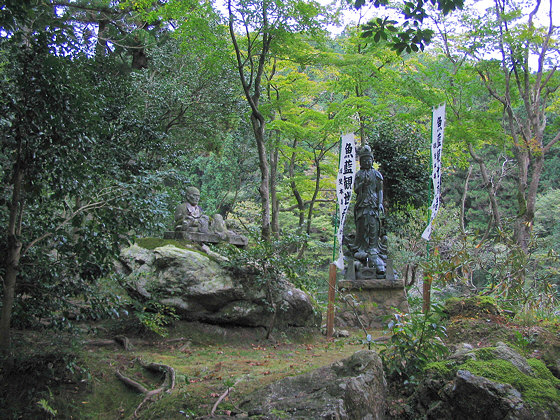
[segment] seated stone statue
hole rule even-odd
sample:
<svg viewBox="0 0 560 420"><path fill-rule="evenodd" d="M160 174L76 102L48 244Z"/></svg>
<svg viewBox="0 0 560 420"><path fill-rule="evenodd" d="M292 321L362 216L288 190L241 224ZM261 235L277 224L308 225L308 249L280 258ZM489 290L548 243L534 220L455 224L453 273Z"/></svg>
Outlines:
<svg viewBox="0 0 560 420"><path fill-rule="evenodd" d="M195 187L188 187L186 191L186 201L178 206L175 213L175 231L183 231L209 233L209 220L208 216L204 215L202 209L198 204L200 197L200 191Z"/></svg>
<svg viewBox="0 0 560 420"><path fill-rule="evenodd" d="M188 187L186 191L186 201L178 206L175 213L175 219L174 232L166 232L165 237L171 239L183 239L201 243L211 243L228 242L238 246L247 246L247 238L228 229L226 223L220 214L214 215L211 220L208 216L204 214L201 208L198 204L200 197L200 191L195 187Z"/></svg>

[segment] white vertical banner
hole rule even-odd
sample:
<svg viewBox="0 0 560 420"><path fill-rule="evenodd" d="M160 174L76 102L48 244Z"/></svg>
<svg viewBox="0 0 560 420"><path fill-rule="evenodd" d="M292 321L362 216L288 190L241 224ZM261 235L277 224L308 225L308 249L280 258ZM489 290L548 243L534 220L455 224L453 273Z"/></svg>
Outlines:
<svg viewBox="0 0 560 420"><path fill-rule="evenodd" d="M433 109L432 122L432 145L431 149L432 167L432 178L434 195L431 207L431 214L429 223L422 235L422 239L429 240L432 232L432 224L439 210L441 202L441 184L442 162L442 153L444 133L445 123L445 103L436 108Z"/></svg>
<svg viewBox="0 0 560 420"><path fill-rule="evenodd" d="M354 134L350 133L342 136L341 140L339 169L337 179L337 198L339 211L338 218L339 222L337 234L339 249L339 256L335 264L341 271L344 267L343 252L342 246L344 225L351 199L356 169L356 152Z"/></svg>

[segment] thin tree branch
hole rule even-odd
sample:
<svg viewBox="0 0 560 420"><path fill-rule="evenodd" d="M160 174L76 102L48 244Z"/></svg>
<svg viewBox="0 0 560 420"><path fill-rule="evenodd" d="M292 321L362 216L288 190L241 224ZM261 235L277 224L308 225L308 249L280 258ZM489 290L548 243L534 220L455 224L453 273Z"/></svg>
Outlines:
<svg viewBox="0 0 560 420"><path fill-rule="evenodd" d="M116 196L108 200L99 201L87 204L81 207L74 211L62 221L59 225L55 227L54 231L45 233L30 242L21 253L22 256L26 254L28 250L41 241L51 236L56 232L73 220L76 216L86 211L100 208L104 207L109 204L110 201L112 201L125 196L124 195Z"/></svg>
<svg viewBox="0 0 560 420"><path fill-rule="evenodd" d="M279 211L282 212L292 211L299 208L301 206L298 204L296 204L286 208L280 208ZM331 199L316 199L315 202L321 202L328 203L332 203L333 200ZM312 201L313 200L308 200L304 202L301 203L305 206L309 205Z"/></svg>

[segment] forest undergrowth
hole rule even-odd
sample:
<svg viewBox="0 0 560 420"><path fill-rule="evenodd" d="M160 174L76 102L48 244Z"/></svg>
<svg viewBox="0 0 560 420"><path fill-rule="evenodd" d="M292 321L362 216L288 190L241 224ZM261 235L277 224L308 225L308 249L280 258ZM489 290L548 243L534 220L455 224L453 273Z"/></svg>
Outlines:
<svg viewBox="0 0 560 420"><path fill-rule="evenodd" d="M137 320L130 318L80 325L79 332L71 333L32 330L16 332L17 339L12 358L2 363L1 418L42 418L113 419L117 418L168 419L203 418L212 415L230 416L240 413L239 405L249 393L284 377L300 374L344 358L368 346L362 331L350 331L349 337L328 340L317 330L297 330L277 331L267 341L265 329L228 328L176 320L168 329L166 338L145 329ZM487 305L488 298L453 298L441 307L441 313L448 312L448 318L438 323L437 330L444 330L443 341L438 341L439 348L453 349L458 343L471 343L476 349L491 346L502 340L525 356L538 358L549 364L560 357L560 320L539 318L515 317ZM416 366L415 376L405 381L391 370L385 357L389 396L389 417L400 418L416 383L423 375L422 366ZM417 321L405 336L394 342L393 351L423 351L427 362L436 361L437 355L432 353L428 333L422 350L406 346L414 341L423 316L417 314ZM148 364L171 367L174 372L173 388L163 387L164 373L145 369ZM372 331L374 349L386 356L392 340L383 339L384 331ZM144 392L122 380L119 375L144 388ZM391 334L398 335L393 324Z"/></svg>

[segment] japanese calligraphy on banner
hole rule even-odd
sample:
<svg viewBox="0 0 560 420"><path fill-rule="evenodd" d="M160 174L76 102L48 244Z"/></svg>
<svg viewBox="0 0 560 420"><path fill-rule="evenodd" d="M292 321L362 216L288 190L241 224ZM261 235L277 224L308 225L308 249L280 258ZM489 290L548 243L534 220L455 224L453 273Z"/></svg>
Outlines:
<svg viewBox="0 0 560 420"><path fill-rule="evenodd" d="M344 266L342 245L344 225L352 194L355 174L356 162L356 155L354 133L344 135L341 139L340 158L340 162L337 180L337 196L339 212L338 217L339 223L337 232L337 236L339 248L339 255L338 259L335 263L338 268L342 270Z"/></svg>
<svg viewBox="0 0 560 420"><path fill-rule="evenodd" d="M432 232L432 224L439 210L441 202L441 179L442 157L442 151L445 123L445 104L443 104L437 108L434 107L432 119L432 146L431 150L432 162L432 178L434 195L431 207L431 214L429 223L422 235L422 239L429 240Z"/></svg>

